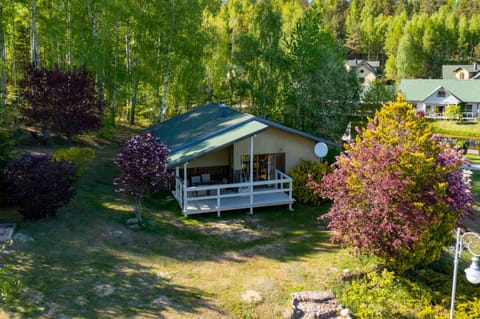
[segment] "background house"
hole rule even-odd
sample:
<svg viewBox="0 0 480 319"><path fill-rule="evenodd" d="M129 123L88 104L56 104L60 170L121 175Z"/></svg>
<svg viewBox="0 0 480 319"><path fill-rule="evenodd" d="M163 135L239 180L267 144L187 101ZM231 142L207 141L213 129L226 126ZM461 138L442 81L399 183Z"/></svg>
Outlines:
<svg viewBox="0 0 480 319"><path fill-rule="evenodd" d="M462 115L464 119L477 119L479 115L480 103L480 81L445 80L439 79L404 79L400 81L399 91L405 96L405 100L413 104L416 110L424 112L427 117L436 118L443 118L447 105L460 105L462 108Z"/></svg>
<svg viewBox="0 0 480 319"><path fill-rule="evenodd" d="M442 65L442 78L445 80L453 80L451 79L461 80L480 79L480 66L476 63L468 65Z"/></svg>
<svg viewBox="0 0 480 319"><path fill-rule="evenodd" d="M226 190L238 190L245 187L250 189L251 202L240 206L245 207L267 206L286 203L292 204L291 192L289 198L256 205L254 196L259 195L258 190L269 192L265 188L272 185L276 188L283 188L291 179L286 173L293 167L299 164L301 159L316 161L320 160L314 153L314 146L320 141L333 146L336 144L287 127L280 124L253 116L236 110L221 104L209 103L153 126L148 129L161 139L171 150L168 169L176 169L176 196L185 214L202 212L226 210L226 199L233 198L236 194L227 194ZM197 195L199 190L208 192L199 197L205 202L195 206L200 199ZM237 209L241 198L236 198L235 206L228 206L228 209ZM208 208L207 201L216 201ZM265 192L262 201L267 197ZM256 196L259 202L261 196ZM190 201L190 205L184 201Z"/></svg>
<svg viewBox="0 0 480 319"><path fill-rule="evenodd" d="M373 61L359 60L356 59L352 60L347 60L345 65L347 72L353 71L356 72L357 78L360 84L364 86L368 86L372 82L379 78L381 76L378 70L380 63L379 61Z"/></svg>

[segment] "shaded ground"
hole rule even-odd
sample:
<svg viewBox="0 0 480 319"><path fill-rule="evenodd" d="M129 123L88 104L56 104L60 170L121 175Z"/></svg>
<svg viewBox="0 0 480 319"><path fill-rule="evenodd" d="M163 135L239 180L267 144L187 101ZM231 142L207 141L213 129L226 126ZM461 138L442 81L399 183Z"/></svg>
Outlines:
<svg viewBox="0 0 480 319"><path fill-rule="evenodd" d="M220 219L213 214L187 218L183 217L176 203L168 193L161 193L146 200L143 215L147 226L140 231L132 230L126 222L134 216L133 208L129 202L115 193L112 180L119 172L111 161L118 151L120 139L109 145L98 144L95 148L97 157L77 186L77 194L71 203L60 209L58 217L36 222L23 221L13 207L0 209L0 222L17 222L16 233L24 236L5 252L1 253L0 264L14 264L13 275L23 282L24 287L17 300L7 307L0 307L0 317L13 318L271 318L289 317L291 292L309 289L326 289L337 281L343 268L360 269L365 266L351 257L348 252L328 242L329 235L317 218L326 208L310 208L297 206L293 214L285 207L258 209L252 217L243 211L226 213Z"/></svg>

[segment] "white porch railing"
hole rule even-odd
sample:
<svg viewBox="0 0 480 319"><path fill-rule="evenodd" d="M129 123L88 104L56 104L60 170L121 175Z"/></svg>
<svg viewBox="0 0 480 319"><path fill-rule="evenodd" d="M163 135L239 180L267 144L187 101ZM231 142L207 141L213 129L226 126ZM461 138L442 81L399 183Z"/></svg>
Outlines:
<svg viewBox="0 0 480 319"><path fill-rule="evenodd" d="M252 184L248 182L225 184L201 185L184 187L184 181L181 177L176 177L176 183L174 195L181 207L184 215L194 214L215 211L220 217L220 212L226 210L235 209L235 206L229 206L223 205L228 200L232 201L238 199L247 197L251 198L248 205L251 214L253 211L253 207L262 206L266 205L259 205L254 201L254 195L257 199L259 195L276 194L283 193L289 196L287 200L289 205L289 209L292 210L292 204L294 201L292 194L292 178L283 172L275 170L275 180L254 181ZM188 204L208 201L210 203L215 203L213 208L209 209L197 210Z"/></svg>

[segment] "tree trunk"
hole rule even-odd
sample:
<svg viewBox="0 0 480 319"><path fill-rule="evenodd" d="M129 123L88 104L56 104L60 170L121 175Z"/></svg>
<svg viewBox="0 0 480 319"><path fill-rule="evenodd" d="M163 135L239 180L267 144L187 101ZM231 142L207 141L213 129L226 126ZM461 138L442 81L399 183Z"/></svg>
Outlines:
<svg viewBox="0 0 480 319"><path fill-rule="evenodd" d="M13 0L12 5L13 6L12 21L12 68L13 82L14 88L16 91L17 85L17 81L16 54L15 45L16 37L15 18L15 3Z"/></svg>
<svg viewBox="0 0 480 319"><path fill-rule="evenodd" d="M5 104L7 93L6 84L7 86L7 69L6 64L7 66L6 55L6 37L5 30L3 22L3 6L0 5L0 107L3 107Z"/></svg>
<svg viewBox="0 0 480 319"><path fill-rule="evenodd" d="M118 80L117 76L118 60L118 53L119 55L118 48L118 19L115 23L115 44L114 65L114 76L113 91L112 102L111 119L111 123L114 128L116 124L115 121L117 109L117 95L118 91L117 84Z"/></svg>
<svg viewBox="0 0 480 319"><path fill-rule="evenodd" d="M173 39L175 27L175 0L171 0L172 2L172 8L171 29L167 57L167 66L165 83L164 88L163 97L158 120L159 124L162 121L166 106L166 102L169 83L170 79L171 65L171 57L172 53Z"/></svg>
<svg viewBox="0 0 480 319"><path fill-rule="evenodd" d="M98 43L97 20L97 16L95 10L91 6L91 1L89 1L87 6L92 25L92 32L94 52L94 64L96 79L96 85L97 89L98 99L100 103L100 112L103 117L104 111L104 81L103 74L100 70L99 61L99 56L98 51L99 53Z"/></svg>
<svg viewBox="0 0 480 319"><path fill-rule="evenodd" d="M140 199L136 199L135 202L135 212L137 220L139 226L142 226L142 219L141 215L142 209L142 200Z"/></svg>
<svg viewBox="0 0 480 319"><path fill-rule="evenodd" d="M39 52L38 45L37 32L36 11L36 0L32 0L32 40L31 48L32 52L31 61L34 68L38 67L39 65Z"/></svg>
<svg viewBox="0 0 480 319"><path fill-rule="evenodd" d="M130 124L135 124L135 115L137 98L138 88L139 83L138 79L135 79L134 82L134 89L132 97L131 105L130 120Z"/></svg>
<svg viewBox="0 0 480 319"><path fill-rule="evenodd" d="M4 106L6 102L7 94L7 69L6 48L6 36L4 30L3 32L3 36L0 40L0 56L1 72L0 76L1 80L1 91L0 106Z"/></svg>

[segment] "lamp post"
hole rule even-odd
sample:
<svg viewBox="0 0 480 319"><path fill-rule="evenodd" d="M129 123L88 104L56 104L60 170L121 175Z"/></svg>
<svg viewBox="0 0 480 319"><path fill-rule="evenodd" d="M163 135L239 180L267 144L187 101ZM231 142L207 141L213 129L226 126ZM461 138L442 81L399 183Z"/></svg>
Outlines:
<svg viewBox="0 0 480 319"><path fill-rule="evenodd" d="M457 228L456 241L454 264L453 280L452 289L451 302L450 315L450 319L454 319L454 306L456 289L457 277L459 258L461 256L462 250L466 248L472 256L472 263L469 267L465 269L466 277L469 282L473 284L480 284L480 268L478 264L480 252L475 253L472 249L472 241L476 239L480 241L480 234L472 232L467 232L460 236L460 228Z"/></svg>

